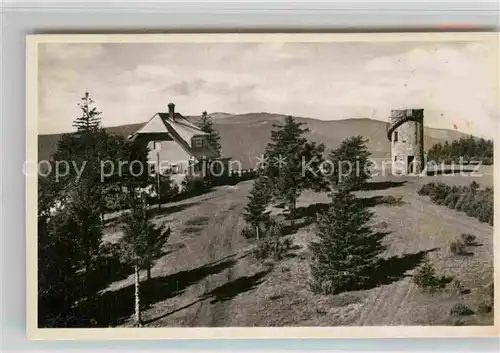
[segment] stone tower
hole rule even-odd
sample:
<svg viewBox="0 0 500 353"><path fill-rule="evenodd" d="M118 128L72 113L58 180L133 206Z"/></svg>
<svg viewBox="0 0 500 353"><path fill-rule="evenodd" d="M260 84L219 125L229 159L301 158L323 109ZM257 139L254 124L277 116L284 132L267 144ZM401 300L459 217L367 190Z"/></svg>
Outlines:
<svg viewBox="0 0 500 353"><path fill-rule="evenodd" d="M416 174L422 172L425 163L424 156L424 138L423 109L410 109L406 110L391 110L390 121L388 125L387 136L391 144L392 174L397 175Z"/></svg>

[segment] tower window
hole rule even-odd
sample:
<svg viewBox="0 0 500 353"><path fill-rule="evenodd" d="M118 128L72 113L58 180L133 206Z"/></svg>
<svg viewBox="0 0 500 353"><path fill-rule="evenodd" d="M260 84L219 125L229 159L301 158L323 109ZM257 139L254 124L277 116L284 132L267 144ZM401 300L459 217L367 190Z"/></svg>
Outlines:
<svg viewBox="0 0 500 353"><path fill-rule="evenodd" d="M394 142L398 142L398 132L396 131L394 132L394 136L393 140Z"/></svg>

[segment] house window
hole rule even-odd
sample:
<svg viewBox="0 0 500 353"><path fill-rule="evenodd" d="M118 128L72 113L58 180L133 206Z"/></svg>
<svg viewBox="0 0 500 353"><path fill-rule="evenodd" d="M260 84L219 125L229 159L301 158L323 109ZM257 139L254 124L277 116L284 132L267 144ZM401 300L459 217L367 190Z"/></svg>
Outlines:
<svg viewBox="0 0 500 353"><path fill-rule="evenodd" d="M393 140L394 142L398 142L398 132L396 131L394 132L394 136Z"/></svg>
<svg viewBox="0 0 500 353"><path fill-rule="evenodd" d="M196 137L198 138L193 138L193 146L196 148L200 148L204 146L204 138L200 137Z"/></svg>

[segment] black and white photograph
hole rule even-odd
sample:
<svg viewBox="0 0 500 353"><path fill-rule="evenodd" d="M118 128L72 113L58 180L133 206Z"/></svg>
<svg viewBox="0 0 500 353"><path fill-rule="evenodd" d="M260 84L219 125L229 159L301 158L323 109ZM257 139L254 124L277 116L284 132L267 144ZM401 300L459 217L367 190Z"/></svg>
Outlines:
<svg viewBox="0 0 500 353"><path fill-rule="evenodd" d="M146 331L150 328L249 328L288 328L323 329L362 328L360 336L376 327L388 327L385 335L406 327L437 328L487 335L499 334L495 325L494 162L499 123L498 33L357 34L157 35L34 35L29 38L27 124L33 123L25 170L32 192L26 192L34 212L27 212L28 234L28 298L34 298L32 315L38 329L104 329L111 335L114 328Z"/></svg>

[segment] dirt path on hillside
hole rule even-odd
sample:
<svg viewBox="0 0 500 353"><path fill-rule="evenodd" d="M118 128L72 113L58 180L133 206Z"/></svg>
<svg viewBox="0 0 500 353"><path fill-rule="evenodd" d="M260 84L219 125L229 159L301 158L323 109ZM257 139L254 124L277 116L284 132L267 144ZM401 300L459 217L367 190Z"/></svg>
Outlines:
<svg viewBox="0 0 500 353"><path fill-rule="evenodd" d="M241 193L242 190L235 190L235 194L231 195L232 197L217 199L209 203L206 208L207 214L213 213L214 209L222 210L208 223L205 235L211 238L206 253L208 262L216 261L221 258L225 258L229 257L236 261L244 255L240 253L241 249L235 245L239 236L238 222L244 205L240 201L245 198ZM235 269L236 263L218 275L206 277L198 288L194 288L197 292L199 297L207 296L207 299L200 301L198 310L192 316L189 321L189 326L218 326L226 321L225 311L227 302L212 302L212 297L207 295L219 286L231 282L238 274Z"/></svg>
<svg viewBox="0 0 500 353"><path fill-rule="evenodd" d="M226 307L235 288L231 288L231 282L245 274L245 266L240 263L245 260L247 245L240 233L244 224L241 215L252 182L246 182L233 186L221 187L209 195L196 200L191 199L188 208L165 219L159 219L156 221L170 224L174 231L170 244L183 244L181 249L159 260L153 270L153 277L159 277L171 274L181 273L178 279L181 287L177 295L156 303L143 314L147 326L222 326L227 322ZM189 221L194 219L207 220L195 234L187 234L182 230L196 227L189 226Z"/></svg>

